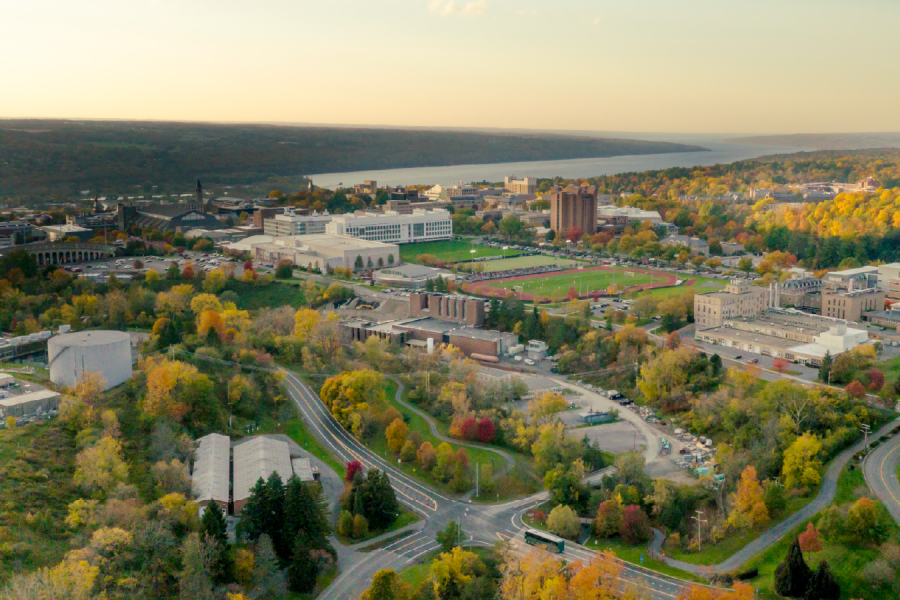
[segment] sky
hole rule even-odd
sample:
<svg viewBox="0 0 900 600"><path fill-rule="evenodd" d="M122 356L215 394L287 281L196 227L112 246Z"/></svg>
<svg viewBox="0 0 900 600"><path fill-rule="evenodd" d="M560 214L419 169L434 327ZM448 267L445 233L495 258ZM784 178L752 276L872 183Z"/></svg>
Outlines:
<svg viewBox="0 0 900 600"><path fill-rule="evenodd" d="M900 20L900 2L893 0L0 0L0 117L185 120L194 121L271 122L690 133L801 133L900 131L900 65L895 27Z"/></svg>

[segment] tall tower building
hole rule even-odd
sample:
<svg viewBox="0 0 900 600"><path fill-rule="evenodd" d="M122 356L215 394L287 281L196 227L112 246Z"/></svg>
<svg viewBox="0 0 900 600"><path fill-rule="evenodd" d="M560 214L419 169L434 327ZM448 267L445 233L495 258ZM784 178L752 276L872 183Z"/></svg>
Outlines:
<svg viewBox="0 0 900 600"><path fill-rule="evenodd" d="M586 187L578 187L569 184L565 189L553 188L550 195L551 205L551 228L558 235L563 234L569 230L577 227L585 234L595 234L597 229L597 194L594 186Z"/></svg>

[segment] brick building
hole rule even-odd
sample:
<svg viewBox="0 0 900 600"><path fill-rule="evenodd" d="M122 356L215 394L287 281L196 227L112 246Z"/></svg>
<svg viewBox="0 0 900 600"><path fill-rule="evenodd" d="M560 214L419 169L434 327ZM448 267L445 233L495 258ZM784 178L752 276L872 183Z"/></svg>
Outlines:
<svg viewBox="0 0 900 600"><path fill-rule="evenodd" d="M594 234L597 229L597 194L594 186L586 187L578 187L569 184L565 189L553 188L550 194L551 207L550 222L550 228L560 235L573 228L580 228L584 234Z"/></svg>

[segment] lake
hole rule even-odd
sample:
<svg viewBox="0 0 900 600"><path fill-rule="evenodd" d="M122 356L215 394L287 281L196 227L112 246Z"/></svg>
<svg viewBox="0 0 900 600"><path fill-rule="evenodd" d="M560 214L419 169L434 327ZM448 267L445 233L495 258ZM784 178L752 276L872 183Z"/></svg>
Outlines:
<svg viewBox="0 0 900 600"><path fill-rule="evenodd" d="M703 166L728 163L767 155L797 152L811 149L731 143L714 138L691 136L661 136L654 138L663 141L700 145L711 150L703 152L693 152L619 156L615 157L562 160L407 168L336 173L316 174L310 176L316 186L332 187L338 184L348 187L366 180L376 180L380 186L387 185L394 186L482 181L497 182L502 181L506 175L576 178L679 167Z"/></svg>

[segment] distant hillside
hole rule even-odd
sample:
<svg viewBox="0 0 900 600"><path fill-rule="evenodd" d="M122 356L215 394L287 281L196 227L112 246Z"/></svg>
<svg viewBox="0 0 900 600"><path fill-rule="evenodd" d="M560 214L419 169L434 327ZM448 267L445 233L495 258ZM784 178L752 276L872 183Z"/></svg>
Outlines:
<svg viewBox="0 0 900 600"><path fill-rule="evenodd" d="M624 155L704 151L703 147L661 142L552 135L335 128L185 123L23 120L0 121L0 196L73 195L84 189L98 189L106 193L127 193L139 187L161 186L164 190L190 190L195 178L211 184L254 183L272 178L335 172L397 168L604 157Z"/></svg>
<svg viewBox="0 0 900 600"><path fill-rule="evenodd" d="M849 150L875 148L900 147L900 133L893 132L875 133L816 134L799 134L764 136L759 136L736 138L728 141L748 144L781 146L799 148L809 148L819 150Z"/></svg>

